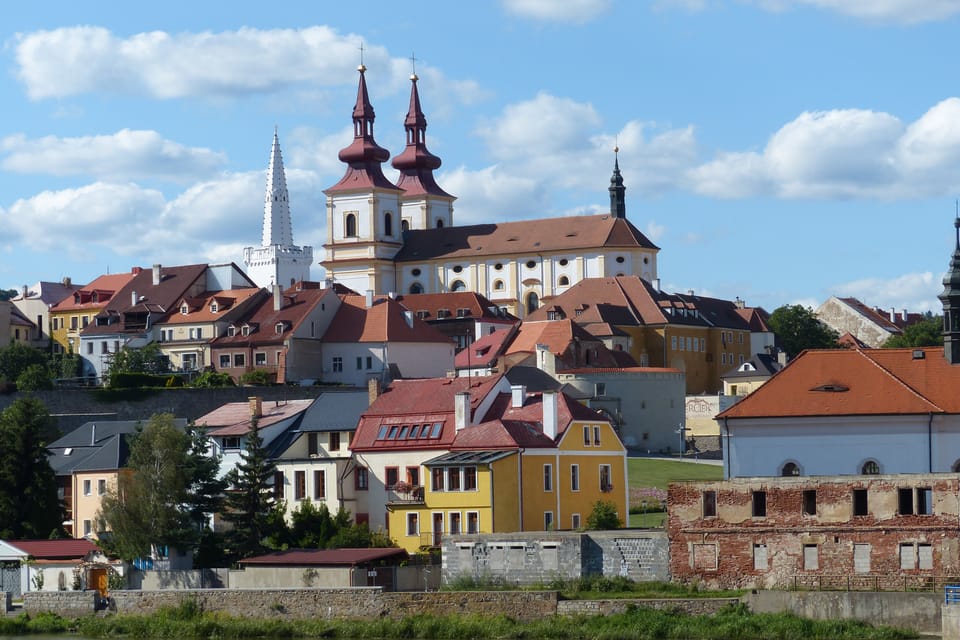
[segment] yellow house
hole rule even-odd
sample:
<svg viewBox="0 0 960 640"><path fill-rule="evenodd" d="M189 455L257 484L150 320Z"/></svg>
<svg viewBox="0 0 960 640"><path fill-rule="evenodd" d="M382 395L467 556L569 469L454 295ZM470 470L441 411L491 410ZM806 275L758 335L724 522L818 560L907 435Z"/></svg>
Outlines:
<svg viewBox="0 0 960 640"><path fill-rule="evenodd" d="M97 314L104 309L110 300L142 270L138 266L128 273L102 275L89 284L78 289L55 305L50 310L51 335L56 351L79 352L80 346L80 332L93 322Z"/></svg>
<svg viewBox="0 0 960 640"><path fill-rule="evenodd" d="M556 390L528 394L522 386L512 386L509 393L497 393L477 425L464 421L448 451L423 462L424 482L421 493L396 491L387 505L389 534L398 545L410 551L439 546L442 534L459 534L580 529L586 526L587 519L597 501L612 501L623 522L627 516L627 475L626 450L609 422L595 412Z"/></svg>

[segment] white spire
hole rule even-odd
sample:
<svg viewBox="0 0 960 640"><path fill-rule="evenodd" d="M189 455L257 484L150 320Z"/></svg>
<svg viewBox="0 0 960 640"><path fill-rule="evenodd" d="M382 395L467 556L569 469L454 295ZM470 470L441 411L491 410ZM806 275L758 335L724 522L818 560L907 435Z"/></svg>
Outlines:
<svg viewBox="0 0 960 640"><path fill-rule="evenodd" d="M293 246L292 227L288 195L283 164L276 127L275 127L270 160L267 172L262 240L263 246L279 245L285 247Z"/></svg>

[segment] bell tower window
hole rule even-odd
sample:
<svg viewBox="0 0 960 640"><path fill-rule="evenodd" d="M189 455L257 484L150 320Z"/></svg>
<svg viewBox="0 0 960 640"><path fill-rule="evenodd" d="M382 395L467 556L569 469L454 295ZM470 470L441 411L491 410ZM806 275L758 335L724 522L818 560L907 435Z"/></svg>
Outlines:
<svg viewBox="0 0 960 640"><path fill-rule="evenodd" d="M345 215L344 232L345 237L357 237L357 216L353 213L349 213Z"/></svg>
<svg viewBox="0 0 960 640"><path fill-rule="evenodd" d="M384 215L384 232L386 236L393 236L392 221L392 213L386 212Z"/></svg>

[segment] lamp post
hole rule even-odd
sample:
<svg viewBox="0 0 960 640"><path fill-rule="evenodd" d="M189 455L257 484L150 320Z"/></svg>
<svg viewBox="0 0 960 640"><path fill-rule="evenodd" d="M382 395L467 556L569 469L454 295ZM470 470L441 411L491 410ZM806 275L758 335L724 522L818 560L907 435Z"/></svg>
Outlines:
<svg viewBox="0 0 960 640"><path fill-rule="evenodd" d="M685 433L686 429L684 424L680 423L676 431L680 436L680 457L682 458L686 448Z"/></svg>

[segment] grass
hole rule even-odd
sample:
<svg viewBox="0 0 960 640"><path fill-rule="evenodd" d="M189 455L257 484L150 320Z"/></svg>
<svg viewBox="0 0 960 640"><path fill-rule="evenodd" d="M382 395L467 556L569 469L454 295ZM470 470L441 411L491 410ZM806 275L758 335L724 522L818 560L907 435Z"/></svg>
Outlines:
<svg viewBox="0 0 960 640"><path fill-rule="evenodd" d="M723 475L722 467L714 464L702 464L650 458L634 458L628 458L628 471L629 483L631 487L651 487L666 489L669 482L686 480L697 481L721 480Z"/></svg>
<svg viewBox="0 0 960 640"><path fill-rule="evenodd" d="M408 640L413 639L436 640L527 640L537 638L556 640L640 640L670 638L694 640L718 640L722 639L757 640L776 638L783 640L897 640L919 637L914 632L887 627L876 627L859 621L815 621L788 614L752 614L742 605L729 607L714 615L689 615L676 610L663 611L630 606L625 613L600 616L571 618L555 617L529 622L521 622L502 616L452 615L446 616L417 615L397 620L382 618L374 620L304 620L239 618L209 613L172 610L149 616L118 615L104 618L86 617L71 621L60 619L63 625L53 625L48 616L43 633L70 631L91 638L109 638L123 636L134 638L177 639L314 638ZM0 625L0 634L19 634L42 631L30 629L31 619L23 615L16 619L24 625L18 629Z"/></svg>

